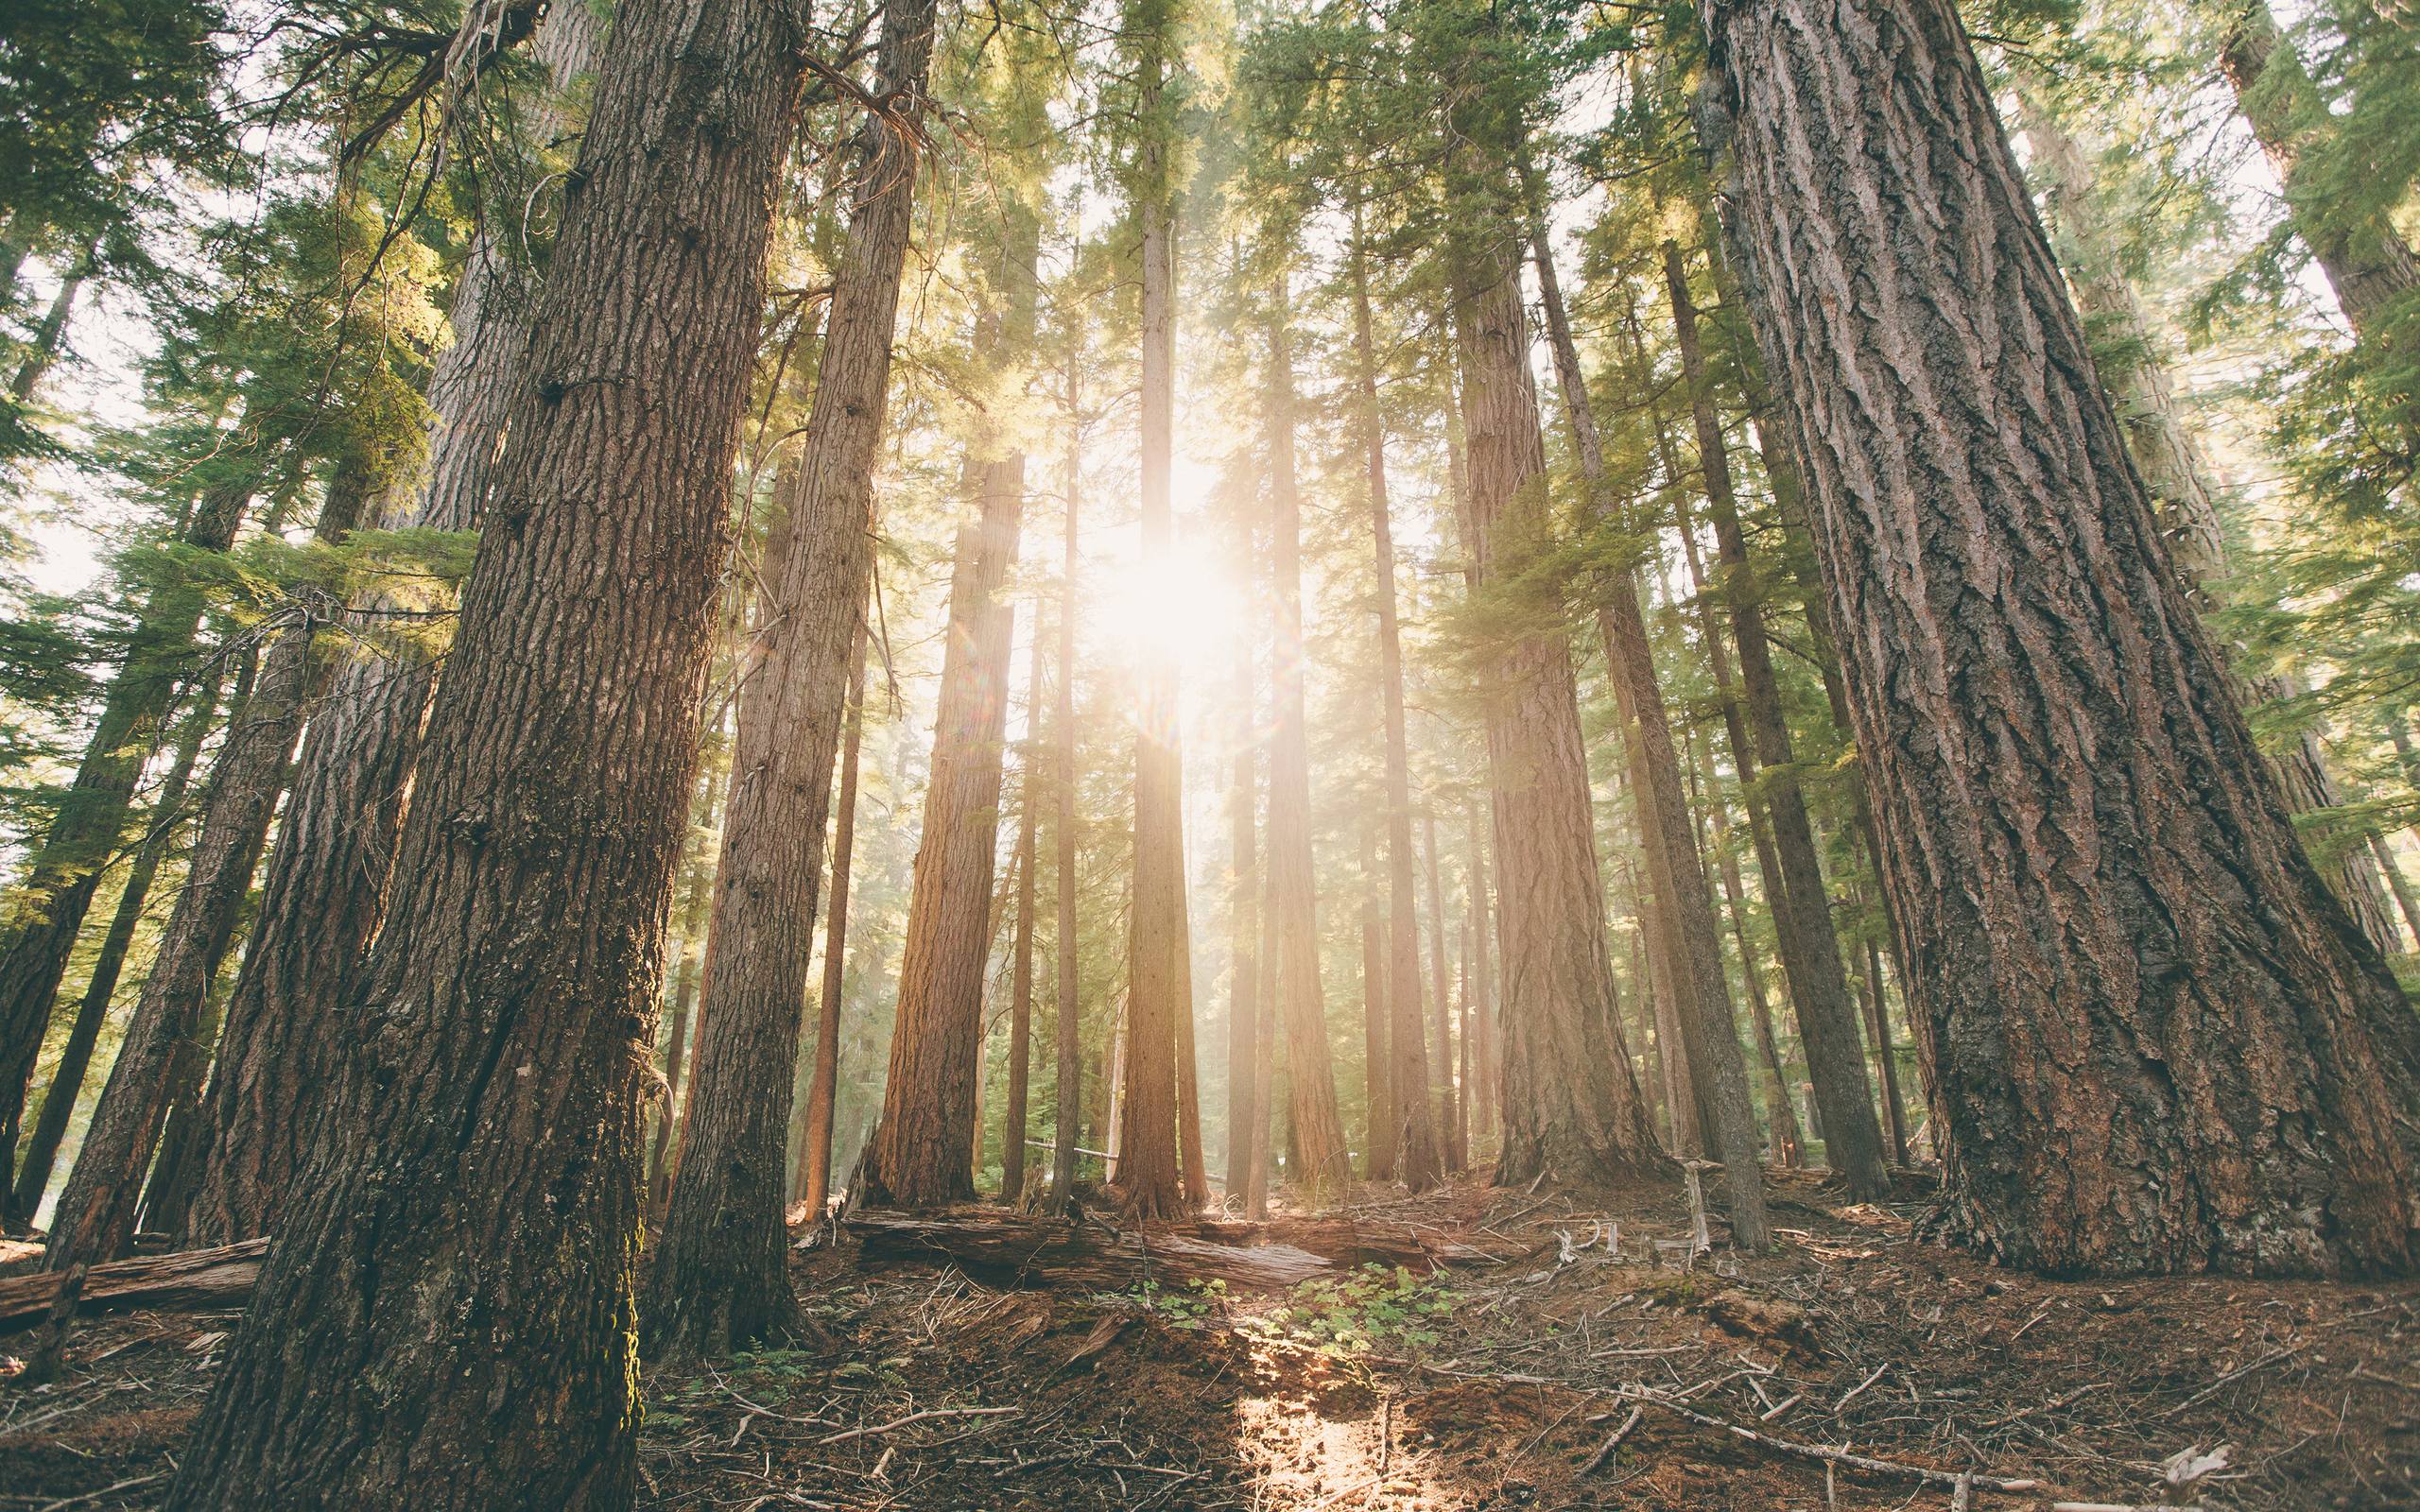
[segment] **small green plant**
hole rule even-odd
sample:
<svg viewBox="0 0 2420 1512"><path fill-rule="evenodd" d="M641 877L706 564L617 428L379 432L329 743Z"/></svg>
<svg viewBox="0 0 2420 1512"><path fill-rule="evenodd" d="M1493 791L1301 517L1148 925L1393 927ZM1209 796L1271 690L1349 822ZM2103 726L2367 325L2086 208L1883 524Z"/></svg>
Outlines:
<svg viewBox="0 0 2420 1512"><path fill-rule="evenodd" d="M1171 1290L1149 1279L1127 1292L1103 1296L1097 1299L1105 1304L1133 1307L1159 1317L1171 1328L1190 1331L1200 1329L1211 1313L1223 1311L1227 1302L1227 1283L1222 1280L1193 1279L1181 1290Z"/></svg>
<svg viewBox="0 0 2420 1512"><path fill-rule="evenodd" d="M1416 1351L1442 1338L1434 1325L1452 1310L1456 1297L1450 1289L1398 1266L1392 1269L1373 1263L1340 1279L1320 1279L1298 1284L1286 1303L1264 1322L1275 1335L1313 1345L1328 1356L1363 1355L1381 1345Z"/></svg>

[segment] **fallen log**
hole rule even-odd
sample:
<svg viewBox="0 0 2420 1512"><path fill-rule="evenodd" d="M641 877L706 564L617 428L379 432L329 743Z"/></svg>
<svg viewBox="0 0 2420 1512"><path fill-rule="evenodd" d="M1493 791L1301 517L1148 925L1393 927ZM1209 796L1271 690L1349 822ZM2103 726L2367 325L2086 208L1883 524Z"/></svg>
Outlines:
<svg viewBox="0 0 2420 1512"><path fill-rule="evenodd" d="M1284 1217L1258 1223L1218 1219L1201 1219L1189 1230L1195 1237L1237 1246L1283 1243L1351 1267L1369 1263L1405 1267L1424 1273L1453 1263L1485 1263L1493 1259L1483 1251L1453 1241L1431 1237L1407 1226L1356 1222L1350 1218L1323 1217Z"/></svg>
<svg viewBox="0 0 2420 1512"><path fill-rule="evenodd" d="M1176 1231L1112 1230L1054 1218L1027 1218L1003 1212L916 1214L861 1211L843 1221L842 1231L858 1241L861 1260L943 1259L995 1283L1124 1290L1149 1280L1159 1282L1218 1280L1234 1286L1280 1290L1343 1271L1339 1263L1289 1245L1239 1246L1195 1238Z"/></svg>
<svg viewBox="0 0 2420 1512"><path fill-rule="evenodd" d="M137 1307L175 1310L244 1300L253 1286L268 1241L263 1238L210 1248L112 1262L91 1267L84 1279L78 1311L88 1314ZM56 1272L0 1278L0 1333L15 1332L41 1323L65 1279Z"/></svg>

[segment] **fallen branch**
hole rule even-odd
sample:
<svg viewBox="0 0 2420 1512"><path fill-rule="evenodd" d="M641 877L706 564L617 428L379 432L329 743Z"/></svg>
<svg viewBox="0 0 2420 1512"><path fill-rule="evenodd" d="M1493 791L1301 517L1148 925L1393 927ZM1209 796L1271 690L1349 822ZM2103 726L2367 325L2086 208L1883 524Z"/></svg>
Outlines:
<svg viewBox="0 0 2420 1512"><path fill-rule="evenodd" d="M265 1237L224 1246L107 1263L91 1267L83 1281L78 1311L89 1314L135 1306L165 1310L189 1309L245 1299L253 1285L268 1241ZM0 1279L0 1333L17 1332L41 1322L60 1292L64 1277L57 1272Z"/></svg>
<svg viewBox="0 0 2420 1512"><path fill-rule="evenodd" d="M830 1435L817 1441L822 1446L860 1437L881 1435L920 1421L948 1418L998 1416L1019 1414L1023 1409L1013 1406L949 1408L921 1410L879 1426L864 1426Z"/></svg>
<svg viewBox="0 0 2420 1512"><path fill-rule="evenodd" d="M1592 1455L1579 1468L1578 1474L1583 1477L1593 1473L1610 1458L1625 1437L1643 1418L1644 1407L1634 1406L1627 1418L1613 1432Z"/></svg>
<svg viewBox="0 0 2420 1512"><path fill-rule="evenodd" d="M1219 1280L1236 1286L1280 1290L1338 1272L1337 1263L1287 1244L1246 1246L1203 1241L1170 1232L1105 1230L1047 1218L1023 1218L1003 1213L969 1215L861 1212L846 1220L842 1228L860 1242L863 1261L943 1258L990 1280L1014 1285L1074 1286L1124 1291L1145 1280Z"/></svg>
<svg viewBox="0 0 2420 1512"><path fill-rule="evenodd" d="M2038 1480L2007 1478L1945 1470L1876 1458L1779 1438L1682 1405L1657 1394L1630 1388L1609 1388L1607 1394L1664 1409L1697 1424L1717 1429L1781 1453L1876 1473L1914 1479L1953 1488L1963 1483L1973 1486L2009 1493L2028 1492L2040 1488Z"/></svg>

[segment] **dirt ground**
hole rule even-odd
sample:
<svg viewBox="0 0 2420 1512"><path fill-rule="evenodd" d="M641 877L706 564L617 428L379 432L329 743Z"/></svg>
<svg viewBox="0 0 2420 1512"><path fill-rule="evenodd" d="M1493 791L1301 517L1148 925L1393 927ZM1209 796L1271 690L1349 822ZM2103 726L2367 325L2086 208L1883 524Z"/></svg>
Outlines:
<svg viewBox="0 0 2420 1512"><path fill-rule="evenodd" d="M1427 1278L1362 1272L1299 1296L1169 1285L1108 1294L1008 1288L936 1261L861 1266L847 1238L796 1256L796 1283L829 1342L649 1377L639 1501L647 1508L1048 1509L1523 1509L2048 1508L2063 1503L2220 1508L2420 1508L2420 1283L2335 1285L2210 1280L2054 1283L2013 1275L1912 1237L1916 1205L1842 1207L1812 1178L1780 1176L1772 1194L1782 1244L1768 1257L1688 1256L1688 1209L1679 1192L1564 1194L1494 1189L1476 1177L1418 1199L1368 1192L1347 1212L1486 1252ZM38 1391L0 1383L0 1509L153 1506L234 1315L134 1314L96 1321L77 1336L63 1381Z"/></svg>

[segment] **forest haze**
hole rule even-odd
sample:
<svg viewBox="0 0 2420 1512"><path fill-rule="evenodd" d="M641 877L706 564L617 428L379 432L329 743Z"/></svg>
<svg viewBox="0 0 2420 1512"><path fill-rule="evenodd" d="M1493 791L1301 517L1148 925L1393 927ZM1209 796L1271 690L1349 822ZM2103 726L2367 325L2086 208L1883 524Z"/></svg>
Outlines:
<svg viewBox="0 0 2420 1512"><path fill-rule="evenodd" d="M0 1328L1 1503L50 1508L2009 1506L2420 1506L2420 13L2370 0L1718 0L1658 8L1610 0L26 0L0 21Z"/></svg>

